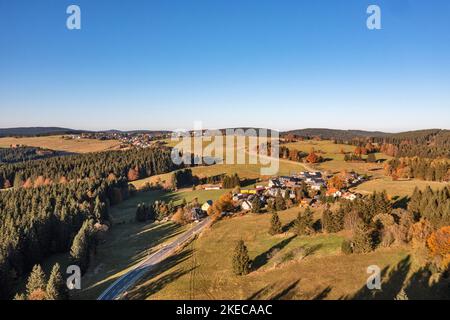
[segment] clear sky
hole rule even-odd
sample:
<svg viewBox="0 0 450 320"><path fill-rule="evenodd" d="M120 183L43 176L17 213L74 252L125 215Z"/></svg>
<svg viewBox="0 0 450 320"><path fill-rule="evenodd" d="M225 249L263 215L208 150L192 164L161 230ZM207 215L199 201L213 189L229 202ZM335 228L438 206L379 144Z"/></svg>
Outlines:
<svg viewBox="0 0 450 320"><path fill-rule="evenodd" d="M446 0L311 0L307 1L295 0L70 0L0 0L0 127L31 126L58 126L82 129L161 129L192 128L194 121L199 120L208 128L243 126L271 127L279 130L313 127L397 131L428 128L450 128L450 1ZM368 4L379 4L382 14L382 30L370 31L366 26ZM81 7L81 30L67 30L66 25L66 9L71 3Z"/></svg>

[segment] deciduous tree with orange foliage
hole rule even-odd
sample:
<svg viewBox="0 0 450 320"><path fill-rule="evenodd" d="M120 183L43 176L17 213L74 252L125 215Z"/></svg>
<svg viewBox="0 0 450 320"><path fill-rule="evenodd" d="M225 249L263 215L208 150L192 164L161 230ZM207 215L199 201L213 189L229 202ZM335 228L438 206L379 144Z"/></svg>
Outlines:
<svg viewBox="0 0 450 320"><path fill-rule="evenodd" d="M234 206L231 193L224 193L218 200L213 203L213 206L208 209L208 215L218 215L223 212L230 212L234 211Z"/></svg>
<svg viewBox="0 0 450 320"><path fill-rule="evenodd" d="M438 265L442 268L445 269L450 266L450 226L445 226L434 232L430 236L427 241L427 245L433 258L437 261Z"/></svg>
<svg viewBox="0 0 450 320"><path fill-rule="evenodd" d="M318 163L322 161L322 157L318 156L315 152L311 152L306 158L306 162L311 163Z"/></svg>

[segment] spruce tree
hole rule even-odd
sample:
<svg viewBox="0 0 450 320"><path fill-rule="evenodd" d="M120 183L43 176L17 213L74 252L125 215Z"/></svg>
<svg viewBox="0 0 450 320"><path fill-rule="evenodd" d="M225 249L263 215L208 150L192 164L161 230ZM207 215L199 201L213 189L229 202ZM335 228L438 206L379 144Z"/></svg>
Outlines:
<svg viewBox="0 0 450 320"><path fill-rule="evenodd" d="M28 278L27 285L26 283L26 288L27 296L31 296L34 292L39 290L41 291L45 291L46 287L46 282L45 275L40 265L35 265L32 270Z"/></svg>
<svg viewBox="0 0 450 320"><path fill-rule="evenodd" d="M239 240L235 249L232 265L234 274L239 275L245 275L249 273L250 271L250 264L251 264L247 248L243 240Z"/></svg>
<svg viewBox="0 0 450 320"><path fill-rule="evenodd" d="M279 190L275 198L275 209L278 211L282 211L286 209L286 204L284 198L282 196L280 191Z"/></svg>
<svg viewBox="0 0 450 320"><path fill-rule="evenodd" d="M356 225L354 232L352 241L353 245L353 252L358 253L367 253L373 250L372 241L372 237L370 232L368 228L364 223L360 222Z"/></svg>
<svg viewBox="0 0 450 320"><path fill-rule="evenodd" d="M282 233L282 227L281 222L279 219L277 212L274 212L272 215L270 229L269 228L269 233L270 235L274 235Z"/></svg>
<svg viewBox="0 0 450 320"><path fill-rule="evenodd" d="M307 235L313 232L313 220L312 213L309 207L303 212L299 212L298 216L294 223L294 229L296 234L299 235Z"/></svg>
<svg viewBox="0 0 450 320"><path fill-rule="evenodd" d="M251 212L252 211L254 213L260 213L261 211L261 202L258 196L256 195L255 195L251 202L252 206Z"/></svg>
<svg viewBox="0 0 450 320"><path fill-rule="evenodd" d="M60 270L60 266L57 262L53 267L46 288L47 300L63 300L67 299L67 290Z"/></svg>

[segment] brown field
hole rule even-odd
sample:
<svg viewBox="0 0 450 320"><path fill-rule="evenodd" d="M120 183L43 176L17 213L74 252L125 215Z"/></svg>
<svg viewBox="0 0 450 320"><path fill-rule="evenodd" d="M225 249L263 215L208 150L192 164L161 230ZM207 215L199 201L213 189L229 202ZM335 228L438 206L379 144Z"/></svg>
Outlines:
<svg viewBox="0 0 450 320"><path fill-rule="evenodd" d="M72 140L74 139L64 139L59 135L57 136L31 137L23 137L19 138L9 137L0 138L0 147L9 147L15 144L19 144L28 146L45 148L53 150L77 153L82 153L97 152L115 149L119 148L120 142L116 140L106 140L84 139Z"/></svg>

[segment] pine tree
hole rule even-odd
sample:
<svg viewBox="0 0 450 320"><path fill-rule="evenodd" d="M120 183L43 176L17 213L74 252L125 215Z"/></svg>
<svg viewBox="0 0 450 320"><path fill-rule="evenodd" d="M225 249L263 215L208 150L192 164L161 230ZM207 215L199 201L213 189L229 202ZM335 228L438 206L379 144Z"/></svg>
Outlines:
<svg viewBox="0 0 450 320"><path fill-rule="evenodd" d="M286 209L286 205L285 201L282 196L280 191L279 190L275 198L275 209L278 211L282 211Z"/></svg>
<svg viewBox="0 0 450 320"><path fill-rule="evenodd" d="M47 300L63 300L67 299L67 290L60 270L60 266L57 262L53 267L46 288Z"/></svg>
<svg viewBox="0 0 450 320"><path fill-rule="evenodd" d="M299 212L298 216L294 223L294 227L296 235L307 235L312 233L313 231L313 220L312 213L309 207L303 212Z"/></svg>
<svg viewBox="0 0 450 320"><path fill-rule="evenodd" d="M31 274L29 275L26 287L27 296L31 296L34 292L39 291L45 291L46 287L46 282L45 275L40 265L35 265L32 270Z"/></svg>
<svg viewBox="0 0 450 320"><path fill-rule="evenodd" d="M261 202L258 196L256 195L255 195L251 202L252 206L251 212L252 211L254 213L260 213L261 211Z"/></svg>
<svg viewBox="0 0 450 320"><path fill-rule="evenodd" d="M243 240L240 240L237 244L234 254L233 259L232 265L234 274L239 275L245 275L249 273L250 271L250 264L251 264L247 248Z"/></svg>
<svg viewBox="0 0 450 320"><path fill-rule="evenodd" d="M367 253L373 250L372 242L372 238L370 232L367 227L364 223L360 222L355 228L352 241L353 245L353 251L356 253Z"/></svg>
<svg viewBox="0 0 450 320"><path fill-rule="evenodd" d="M274 212L272 215L270 229L269 228L269 233L270 235L274 235L282 233L282 226L278 216L277 212Z"/></svg>

